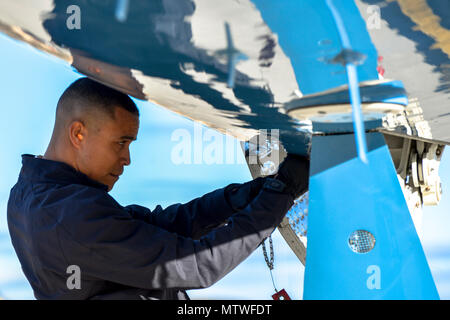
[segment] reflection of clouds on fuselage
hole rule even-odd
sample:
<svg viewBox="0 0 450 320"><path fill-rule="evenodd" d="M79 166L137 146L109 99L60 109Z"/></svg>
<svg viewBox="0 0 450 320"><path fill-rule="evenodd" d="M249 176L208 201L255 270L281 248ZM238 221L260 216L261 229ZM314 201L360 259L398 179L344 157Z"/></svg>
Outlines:
<svg viewBox="0 0 450 320"><path fill-rule="evenodd" d="M285 135L294 137L303 135L293 127L297 123L276 108L292 98L292 94L298 87L289 59L284 55L276 40L276 36L272 34L251 2L234 2L175 0L164 0L144 2L131 2L126 20L120 23L115 17L115 1L103 2L86 1L78 3L81 14L81 29L72 31L65 27L68 15L65 10L72 4L69 0L56 2L52 14L47 15L43 25L56 44L70 49L74 57L73 66L81 72L141 99L147 99L223 132L227 130L242 139L251 137L257 128L280 128L282 141ZM224 23L230 24L234 46L248 56L248 60L237 63L234 89L227 87L229 61L216 52L227 47ZM301 144L287 143L301 149Z"/></svg>
<svg viewBox="0 0 450 320"><path fill-rule="evenodd" d="M410 97L417 98L423 110L423 120L428 121L433 139L450 142L449 119L444 110L450 99L450 59L449 55L450 49L450 2L437 0L356 0L357 4L363 17L367 17L367 9L369 5L376 5L380 8L381 18L381 28L368 30L380 56L383 56L383 67L386 71L385 76L391 78L402 81Z"/></svg>
<svg viewBox="0 0 450 320"><path fill-rule="evenodd" d="M141 99L147 99L223 132L227 131L241 139L247 139L253 135L255 129L279 128L283 145L291 152L301 152L303 133L296 131L294 120L279 111L286 102L310 93L308 89L334 84L336 79L344 79L345 75L331 72L316 58L332 57L339 52L338 39L330 40L334 33L334 22L323 18L329 15L319 4L299 1L292 12L279 12L273 25L265 6L259 11L259 1L179 0L161 0L145 2L130 1L128 14L123 22L117 20L115 11L119 1L78 1L81 17L80 29L71 30L67 27L68 7L74 5L71 1L25 0L21 3L7 2L0 4L0 29L11 37L24 41L41 50L71 62L80 72ZM424 119L430 122L433 138L442 141L450 141L447 112L442 110L448 103L450 92L450 63L448 57L448 40L450 4L446 1L432 0L356 0L361 15L367 19L367 7L375 5L380 8L380 27L368 30L379 55L383 56L383 66L386 70L386 77L401 80L412 97L418 97L424 111ZM230 29L234 47L249 59L236 62L234 89L227 87L229 75L229 59L222 53L227 50L226 23ZM357 13L345 21L351 25L360 21ZM422 11L432 23L430 27L420 15ZM291 23L292 27L285 29L276 29ZM372 46L365 46L362 51L369 50Z"/></svg>

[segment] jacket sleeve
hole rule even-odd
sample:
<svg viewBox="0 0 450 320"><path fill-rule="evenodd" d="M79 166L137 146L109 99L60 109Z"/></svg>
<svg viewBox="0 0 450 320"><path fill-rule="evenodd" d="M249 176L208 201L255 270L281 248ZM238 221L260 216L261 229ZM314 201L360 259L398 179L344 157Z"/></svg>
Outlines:
<svg viewBox="0 0 450 320"><path fill-rule="evenodd" d="M137 205L131 205L124 207L135 219L140 219L147 222L183 236L198 239L222 224L224 224L231 215L246 207L250 201L254 198L261 188L266 178L260 177L243 184L234 183L206 194L187 203L183 204L175 204L164 209L158 205L152 212L147 208Z"/></svg>
<svg viewBox="0 0 450 320"><path fill-rule="evenodd" d="M214 228L225 222L230 216L236 212L228 202L225 196L225 192L226 188L221 188L206 194L201 197L192 200L184 204L179 203L171 205L164 209L159 205L152 211L142 206L136 205L130 205L123 208L129 212L133 218L141 220L182 236L197 239L206 234Z"/></svg>
<svg viewBox="0 0 450 320"><path fill-rule="evenodd" d="M290 195L263 188L256 198L246 207L232 216L226 225L218 228L197 240L182 236L141 220L133 219L126 210L114 205L114 200L108 196L90 196L89 205L75 204L80 207L71 209L79 212L71 218L61 222L59 237L67 261L80 267L82 280L101 279L139 288L156 289L176 288L181 289L203 288L212 285L228 273L251 254L266 237L270 235L294 202Z"/></svg>

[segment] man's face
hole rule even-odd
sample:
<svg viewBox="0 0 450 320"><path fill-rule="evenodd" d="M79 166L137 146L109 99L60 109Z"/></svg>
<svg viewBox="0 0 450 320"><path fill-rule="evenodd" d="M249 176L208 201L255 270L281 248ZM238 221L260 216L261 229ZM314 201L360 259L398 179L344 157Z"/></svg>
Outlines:
<svg viewBox="0 0 450 320"><path fill-rule="evenodd" d="M115 107L115 119L106 118L97 128L88 128L87 133L80 145L78 161L78 169L92 179L102 183L108 186L108 191L112 190L114 184L118 181L119 177L124 171L124 166L129 165L131 161L129 148L132 141L136 140L139 128L139 117L122 108Z"/></svg>

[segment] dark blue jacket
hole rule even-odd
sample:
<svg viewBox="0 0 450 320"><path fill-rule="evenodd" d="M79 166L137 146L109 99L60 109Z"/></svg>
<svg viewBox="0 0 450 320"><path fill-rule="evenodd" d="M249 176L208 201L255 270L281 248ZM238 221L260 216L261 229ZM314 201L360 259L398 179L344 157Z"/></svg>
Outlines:
<svg viewBox="0 0 450 320"><path fill-rule="evenodd" d="M139 205L121 206L108 194L106 186L95 181L65 163L38 158L32 155L22 155L22 167L18 181L11 191L7 210L10 235L24 273L31 285L37 299L184 299L188 298L184 290L211 286L228 273L251 254L267 236L271 234L294 202L291 196L282 192L275 179L266 179L264 185L254 199L241 210L237 212L222 188L184 204L176 204L163 209L159 205L152 211ZM75 276L80 280L77 288Z"/></svg>

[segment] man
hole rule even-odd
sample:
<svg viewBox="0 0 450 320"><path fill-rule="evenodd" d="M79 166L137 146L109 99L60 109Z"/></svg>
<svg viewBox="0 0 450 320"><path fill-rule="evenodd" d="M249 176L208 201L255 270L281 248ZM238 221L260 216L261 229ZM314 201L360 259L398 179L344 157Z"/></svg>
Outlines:
<svg viewBox="0 0 450 320"><path fill-rule="evenodd" d="M139 112L132 100L126 95L86 78L81 78L68 87L58 102L53 135L44 156L22 155L23 164L17 184L12 188L8 204L8 224L13 245L21 263L22 268L38 299L188 299L185 289L204 288L215 283L251 254L267 236L271 234L293 203L294 198L307 190L309 161L305 158L289 155L280 167L276 178L259 178L243 184L232 184L184 204L176 204L164 209L158 206L152 211L139 205L121 206L108 193L131 162L129 146L137 137L139 126Z"/></svg>

